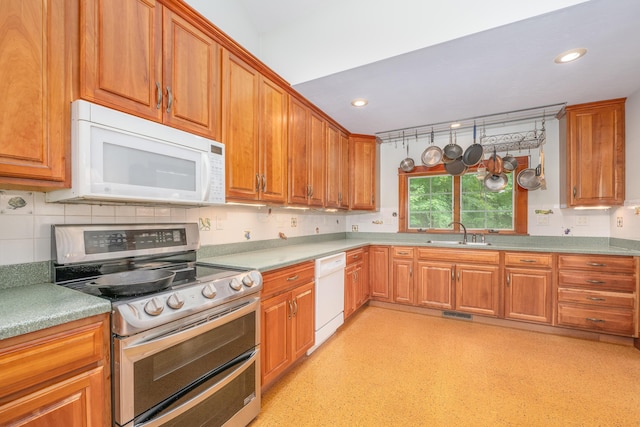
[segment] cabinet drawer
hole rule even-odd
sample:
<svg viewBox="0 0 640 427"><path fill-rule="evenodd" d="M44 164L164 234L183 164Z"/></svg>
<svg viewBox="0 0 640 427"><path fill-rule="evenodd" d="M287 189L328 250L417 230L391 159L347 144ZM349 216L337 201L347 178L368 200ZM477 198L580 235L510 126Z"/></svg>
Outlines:
<svg viewBox="0 0 640 427"><path fill-rule="evenodd" d="M393 247L392 250L392 257L395 258L413 258L414 256L415 249L412 247Z"/></svg>
<svg viewBox="0 0 640 427"><path fill-rule="evenodd" d="M17 344L0 349L0 380L1 388L0 397L47 381L75 370L98 362L106 357L106 343L102 341L108 336L104 328L108 329L108 316L104 315L99 318L105 321L95 321L91 323L80 321L83 326L76 326L78 322L68 324L33 333L37 338L31 341L23 341ZM23 337L16 337L18 342ZM45 333L50 330L50 335Z"/></svg>
<svg viewBox="0 0 640 427"><path fill-rule="evenodd" d="M558 276L559 280L558 286L571 287L585 287L593 289L616 290L634 292L636 288L636 279L634 275L594 273L571 271L560 271Z"/></svg>
<svg viewBox="0 0 640 427"><path fill-rule="evenodd" d="M635 305L635 299L636 297L634 293L608 292L602 292L585 289L576 289L558 288L558 302L564 302L586 304L596 306L609 306L629 309L633 310Z"/></svg>
<svg viewBox="0 0 640 427"><path fill-rule="evenodd" d="M635 261L633 257L621 256L609 256L587 255L560 255L558 259L558 269L576 269L590 271L614 272L635 273Z"/></svg>
<svg viewBox="0 0 640 427"><path fill-rule="evenodd" d="M511 252L507 252L505 255L505 264L508 266L515 266L538 267L552 267L552 254L536 253L528 253L524 252L520 253Z"/></svg>
<svg viewBox="0 0 640 427"><path fill-rule="evenodd" d="M347 266L362 261L364 252L363 248L361 248L352 250L346 252L346 264Z"/></svg>
<svg viewBox="0 0 640 427"><path fill-rule="evenodd" d="M575 327L600 332L616 334L620 335L633 336L634 332L634 319L633 310L629 310L610 308L593 308L581 307L564 304L558 304L558 325Z"/></svg>
<svg viewBox="0 0 640 427"><path fill-rule="evenodd" d="M462 262L483 264L498 265L499 263L499 252L495 251L488 251L479 249L475 250L444 249L440 248L436 249L432 248L418 248L418 259L423 260L443 261L453 263Z"/></svg>
<svg viewBox="0 0 640 427"><path fill-rule="evenodd" d="M263 287L262 294L263 298L287 290L292 289L300 285L305 284L314 280L315 269L313 260L303 263L267 272L263 274Z"/></svg>

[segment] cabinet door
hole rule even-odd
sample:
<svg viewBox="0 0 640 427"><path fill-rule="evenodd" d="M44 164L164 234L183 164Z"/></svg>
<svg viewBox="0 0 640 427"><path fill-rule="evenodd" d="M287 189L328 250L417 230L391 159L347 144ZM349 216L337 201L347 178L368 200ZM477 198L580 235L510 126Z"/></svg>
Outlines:
<svg viewBox="0 0 640 427"><path fill-rule="evenodd" d="M162 41L162 7L154 0L112 0L108 1L90 0L81 0L81 59L84 63L80 66L81 86L81 96L86 99L149 119L160 122L163 116Z"/></svg>
<svg viewBox="0 0 640 427"><path fill-rule="evenodd" d="M70 81L68 74L72 71L65 68L65 47L67 34L64 29L76 27L71 24L65 0L3 0L0 10L0 91L4 99L0 106L0 183L35 188L56 188L68 186L70 176L68 172L70 153Z"/></svg>
<svg viewBox="0 0 640 427"><path fill-rule="evenodd" d="M291 96L289 107L289 124L288 141L289 163L288 178L289 182L288 191L288 203L293 204L301 204L306 205L309 197L308 164L307 160L308 156L308 122L309 112L308 107L295 98Z"/></svg>
<svg viewBox="0 0 640 427"><path fill-rule="evenodd" d="M394 290L393 295L394 302L406 304L413 304L413 260L398 259L394 259L392 263L393 286Z"/></svg>
<svg viewBox="0 0 640 427"><path fill-rule="evenodd" d="M262 383L263 387L267 385L289 366L292 361L290 333L291 335L291 322L293 311L293 307L290 300L291 293L289 292L262 301L261 316L261 357Z"/></svg>
<svg viewBox="0 0 640 427"><path fill-rule="evenodd" d="M163 123L190 132L196 133L215 140L220 140L220 47L212 39L179 16L165 8L163 24L163 70L164 90Z"/></svg>
<svg viewBox="0 0 640 427"><path fill-rule="evenodd" d="M105 387L103 367L99 367L62 381L0 406L0 425L7 425L61 427L73 426L87 427L104 425L105 420L104 413L110 409L104 407L104 402L109 400L104 394Z"/></svg>
<svg viewBox="0 0 640 427"><path fill-rule="evenodd" d="M288 102L288 94L279 86L262 76L260 83L259 147L260 158L259 162L261 179L261 185L260 200L286 204L287 196L287 171L288 167L287 148Z"/></svg>
<svg viewBox="0 0 640 427"><path fill-rule="evenodd" d="M417 261L417 305L438 309L451 310L454 306L454 289L453 285L454 281L455 267L449 263L437 263L422 261Z"/></svg>
<svg viewBox="0 0 640 427"><path fill-rule="evenodd" d="M551 294L552 274L550 270L543 270L510 268L506 269L505 292L505 318L509 319L529 321L541 323L551 323L552 313Z"/></svg>
<svg viewBox="0 0 640 427"><path fill-rule="evenodd" d="M355 270L356 272L356 264L346 266L345 271L344 296L344 319L348 318L355 310L356 302L355 304L356 294L356 286L357 284Z"/></svg>
<svg viewBox="0 0 640 427"><path fill-rule="evenodd" d="M256 70L229 52L225 52L223 60L223 78L224 84L223 105L224 117L223 136L222 141L225 145L226 159L226 175L227 197L231 199L257 200L261 181L259 173L258 116L258 96L260 76Z"/></svg>
<svg viewBox="0 0 640 427"><path fill-rule="evenodd" d="M360 285L360 302L359 306L367 302L370 298L370 290L369 267L369 262L370 252L368 247L364 249L363 254L363 258L361 274Z"/></svg>
<svg viewBox="0 0 640 427"><path fill-rule="evenodd" d="M622 205L624 201L625 161L625 138L624 134L625 118L624 99L567 107L566 119L568 146L567 160L570 165L568 173L570 174L568 193L569 206Z"/></svg>
<svg viewBox="0 0 640 427"><path fill-rule="evenodd" d="M362 136L352 136L349 141L350 182L350 198L351 196L350 208L356 210L374 210L376 206L375 200L376 184L376 141L374 137Z"/></svg>
<svg viewBox="0 0 640 427"><path fill-rule="evenodd" d="M491 316L497 316L499 308L499 268L496 266L482 266L459 264L456 267L456 289L455 293L456 309L461 311Z"/></svg>
<svg viewBox="0 0 640 427"><path fill-rule="evenodd" d="M293 360L296 360L304 355L308 349L312 347L315 341L315 297L314 290L315 284L313 282L299 287L292 291L293 316L291 329Z"/></svg>
<svg viewBox="0 0 640 427"><path fill-rule="evenodd" d="M326 128L326 164L327 168L326 181L326 207L331 208L340 208L341 176L342 171L341 168L341 143L340 132L335 126L328 124Z"/></svg>
<svg viewBox="0 0 640 427"><path fill-rule="evenodd" d="M371 297L377 300L386 301L391 301L392 297L389 284L389 247L379 246L371 246L370 249L369 276Z"/></svg>
<svg viewBox="0 0 640 427"><path fill-rule="evenodd" d="M339 207L345 209L349 208L350 199L349 166L349 149L348 138L346 134L340 132L339 137L340 153L341 151L340 160L340 187L338 196L339 198Z"/></svg>
<svg viewBox="0 0 640 427"><path fill-rule="evenodd" d="M326 124L324 119L314 111L310 111L309 120L309 155L308 159L309 169L309 180L310 190L309 205L319 207L323 207L325 202L325 170L326 166L325 155L326 146L325 133Z"/></svg>

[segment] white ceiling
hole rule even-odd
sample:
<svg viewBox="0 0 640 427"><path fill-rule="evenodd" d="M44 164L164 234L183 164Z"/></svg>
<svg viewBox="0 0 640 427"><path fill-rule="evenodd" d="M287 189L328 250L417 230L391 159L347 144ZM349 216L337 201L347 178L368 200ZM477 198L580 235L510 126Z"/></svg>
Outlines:
<svg viewBox="0 0 640 427"><path fill-rule="evenodd" d="M397 52L409 52L294 84L294 88L353 133L373 134L393 130L560 103L573 104L629 96L640 88L640 0L591 0L568 7L489 29L413 50L397 46ZM287 38L293 39L291 28L300 28L297 37L301 40L322 41L326 34L310 33L316 26L306 25L320 9L342 5L344 11L348 11L345 1L329 0L324 2L295 0L240 0L261 38L261 47L268 47L269 35L288 28ZM552 61L560 52L576 47L588 48L587 56L573 63L558 65ZM294 82L298 81L295 67L285 70L287 64L265 61L277 72ZM358 96L369 99L369 105L358 110L350 106L350 101ZM325 32L351 34L343 28L326 24ZM283 52L287 56L303 55L299 50ZM350 52L339 52L333 47L337 58ZM377 26L369 26L366 31L375 32ZM283 49L294 49L288 44L283 44ZM412 14L412 10L402 10L406 14ZM430 17L431 24L438 19Z"/></svg>

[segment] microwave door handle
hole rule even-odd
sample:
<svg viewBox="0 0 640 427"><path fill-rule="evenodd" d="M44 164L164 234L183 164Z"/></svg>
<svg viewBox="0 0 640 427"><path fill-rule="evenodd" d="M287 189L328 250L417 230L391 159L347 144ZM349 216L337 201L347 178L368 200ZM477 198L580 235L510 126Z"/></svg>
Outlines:
<svg viewBox="0 0 640 427"><path fill-rule="evenodd" d="M209 200L211 189L211 161L209 156L207 153L203 153L203 162L205 166L204 168L204 172L201 179L202 180L201 184L203 191L203 202L207 202Z"/></svg>

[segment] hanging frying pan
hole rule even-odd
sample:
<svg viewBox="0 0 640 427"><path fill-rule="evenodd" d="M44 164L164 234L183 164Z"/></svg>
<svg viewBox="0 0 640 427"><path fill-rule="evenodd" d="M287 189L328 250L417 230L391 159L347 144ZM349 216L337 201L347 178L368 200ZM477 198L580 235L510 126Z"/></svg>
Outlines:
<svg viewBox="0 0 640 427"><path fill-rule="evenodd" d="M456 140L454 144L451 140L451 129L450 131L450 143L445 147L443 151L445 156L450 162L462 156L463 150L461 146L457 145L457 135L454 136ZM444 163L447 163L446 159Z"/></svg>
<svg viewBox="0 0 640 427"><path fill-rule="evenodd" d="M426 148L422 154L421 158L424 165L428 167L432 167L438 165L442 160L443 154L441 148L435 145L434 144L434 132L432 127L430 138L430 146Z"/></svg>
<svg viewBox="0 0 640 427"><path fill-rule="evenodd" d="M471 167L477 165L483 157L484 153L483 145L476 143L476 125L474 121L473 134L473 144L468 147L464 152L462 159L463 163L467 166Z"/></svg>
<svg viewBox="0 0 640 427"><path fill-rule="evenodd" d="M461 158L458 158L444 165L446 171L451 175L456 176L463 175L469 169L463 162Z"/></svg>
<svg viewBox="0 0 640 427"><path fill-rule="evenodd" d="M401 161L400 166L403 172L410 172L414 170L415 166L414 160L413 159L409 157L409 146L408 141L406 146L407 152L407 157ZM403 133L403 145L404 143L404 131Z"/></svg>
<svg viewBox="0 0 640 427"><path fill-rule="evenodd" d="M504 190L508 184L508 176L504 173L500 173L502 174L494 175L488 174L484 179L484 185L487 190L491 192L499 192Z"/></svg>

